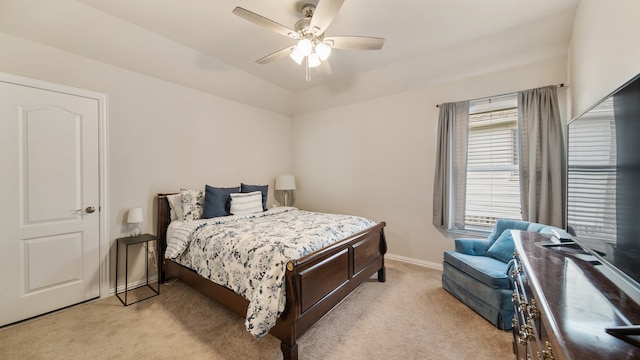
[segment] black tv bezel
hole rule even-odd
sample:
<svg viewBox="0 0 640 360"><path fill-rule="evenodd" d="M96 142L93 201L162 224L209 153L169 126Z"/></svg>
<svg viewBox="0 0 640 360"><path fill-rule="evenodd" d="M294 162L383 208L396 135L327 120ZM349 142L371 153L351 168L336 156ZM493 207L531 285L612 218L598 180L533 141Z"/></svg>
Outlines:
<svg viewBox="0 0 640 360"><path fill-rule="evenodd" d="M587 242L597 242L602 248L613 249L613 245L601 239L590 239L587 241L581 241L580 237L572 234L572 240L582 248L586 252L595 257L601 265L593 265L610 280L638 304L640 304L640 282L629 275L615 264L605 257L606 254L602 254ZM567 151L566 155L565 198L566 207L564 213L566 228L567 232L570 233L568 217L569 191L568 183L569 179L569 157L570 125L586 115L592 110L633 83L640 80L640 73L635 76L608 94L579 115L567 122L566 129L566 147ZM634 327L635 331L640 333L640 328Z"/></svg>

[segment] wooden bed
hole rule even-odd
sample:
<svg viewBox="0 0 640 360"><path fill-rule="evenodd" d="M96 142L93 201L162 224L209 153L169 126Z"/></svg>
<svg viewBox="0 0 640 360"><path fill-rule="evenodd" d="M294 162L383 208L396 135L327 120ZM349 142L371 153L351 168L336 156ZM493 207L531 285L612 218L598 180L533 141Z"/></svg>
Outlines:
<svg viewBox="0 0 640 360"><path fill-rule="evenodd" d="M286 307L275 325L268 333L281 340L281 348L284 359L298 359L297 339L362 283L368 280L377 272L377 279L381 282L385 281L384 255L386 251L386 243L384 232L385 223L381 222L370 228L303 257L287 263L286 280ZM196 272L170 260L164 259L164 254L166 247L166 233L170 220L170 207L166 196L172 194L157 194L157 235L159 239L163 264L160 276L163 283L167 278L176 278L245 318L249 301L228 289L200 276Z"/></svg>

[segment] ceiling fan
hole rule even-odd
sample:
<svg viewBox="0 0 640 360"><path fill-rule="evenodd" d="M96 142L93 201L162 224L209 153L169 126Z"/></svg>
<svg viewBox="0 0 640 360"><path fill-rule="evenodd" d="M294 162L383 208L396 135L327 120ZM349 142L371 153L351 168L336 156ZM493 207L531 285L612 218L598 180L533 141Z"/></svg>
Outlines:
<svg viewBox="0 0 640 360"><path fill-rule="evenodd" d="M382 49L385 39L376 37L354 36L337 36L325 37L325 32L336 16L345 0L319 0L317 6L313 4L306 4L302 6L302 19L298 20L292 29L241 7L237 7L233 10L234 14L244 19L271 30L296 40L296 44L277 51L255 61L259 64L265 64L284 57L289 56L299 65L305 62L306 74L306 80L311 82L310 68L317 68L321 74L331 74L331 69L327 60L333 48L339 49L374 50Z"/></svg>

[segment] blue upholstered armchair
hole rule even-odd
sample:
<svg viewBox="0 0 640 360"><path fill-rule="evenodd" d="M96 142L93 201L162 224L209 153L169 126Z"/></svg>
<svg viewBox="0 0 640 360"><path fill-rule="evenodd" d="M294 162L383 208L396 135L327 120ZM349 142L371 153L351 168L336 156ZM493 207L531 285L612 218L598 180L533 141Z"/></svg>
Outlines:
<svg viewBox="0 0 640 360"><path fill-rule="evenodd" d="M497 327L504 330L512 328L513 309L512 298L513 289L508 272L508 264L513 257L515 246L509 230L519 230L548 233L559 232L563 238L567 234L561 229L547 225L522 221L501 219L497 221L496 225L492 233L485 239L476 239L468 238L455 240L455 251L444 251L443 271L442 280L443 288Z"/></svg>

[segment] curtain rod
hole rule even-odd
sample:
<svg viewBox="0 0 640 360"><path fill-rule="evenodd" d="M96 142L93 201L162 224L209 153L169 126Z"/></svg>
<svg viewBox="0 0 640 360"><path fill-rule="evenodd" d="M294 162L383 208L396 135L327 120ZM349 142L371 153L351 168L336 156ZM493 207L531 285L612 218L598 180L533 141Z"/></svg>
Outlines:
<svg viewBox="0 0 640 360"><path fill-rule="evenodd" d="M495 95L487 97L488 98L495 97L506 96L504 95L514 94L512 93L504 93L506 94ZM554 85L558 88L562 88L566 85L563 83L559 83L561 84ZM439 106L437 103L436 107L438 108ZM475 100L479 100L477 99L472 99Z"/></svg>

